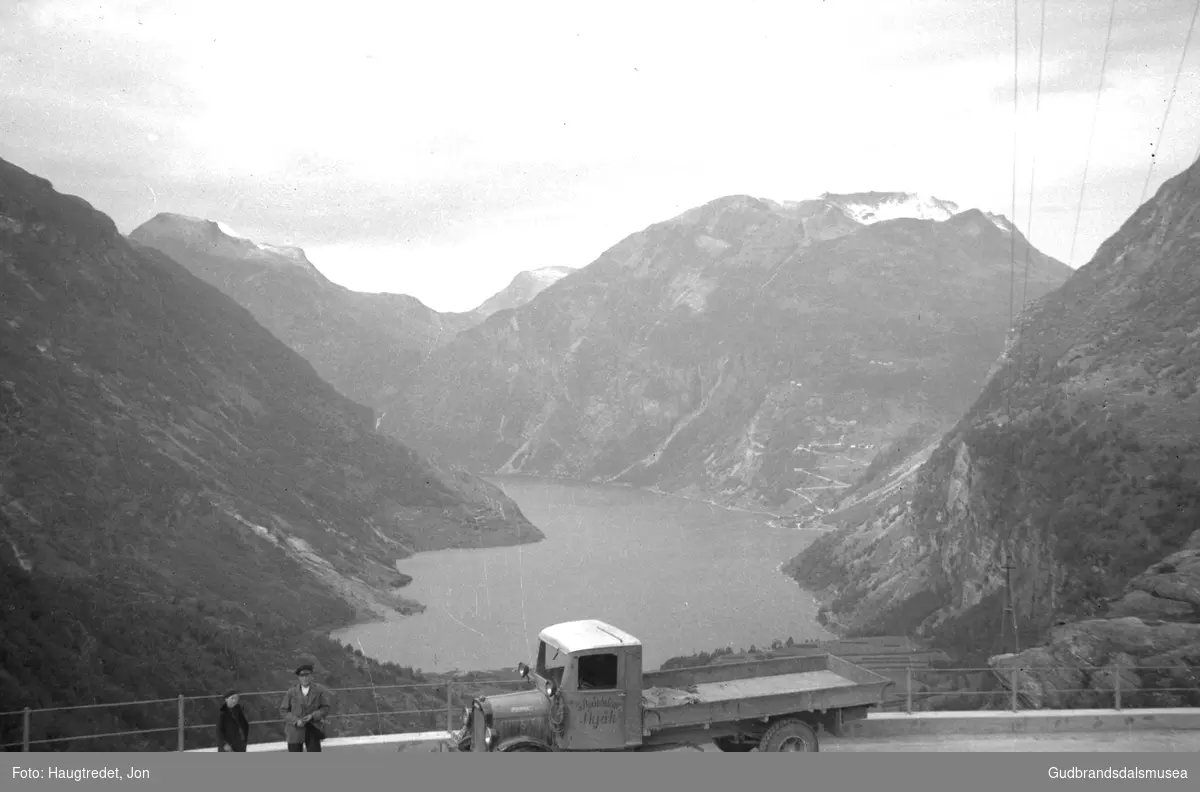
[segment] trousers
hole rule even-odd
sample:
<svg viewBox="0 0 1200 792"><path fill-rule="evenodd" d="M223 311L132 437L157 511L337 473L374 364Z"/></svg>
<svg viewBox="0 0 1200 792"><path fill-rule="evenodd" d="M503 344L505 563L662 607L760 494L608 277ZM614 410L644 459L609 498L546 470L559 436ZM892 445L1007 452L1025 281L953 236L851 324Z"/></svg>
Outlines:
<svg viewBox="0 0 1200 792"><path fill-rule="evenodd" d="M322 734L310 723L305 724L304 738L304 742L288 743L288 752L302 752L306 750L309 752L321 752L322 749L321 744Z"/></svg>

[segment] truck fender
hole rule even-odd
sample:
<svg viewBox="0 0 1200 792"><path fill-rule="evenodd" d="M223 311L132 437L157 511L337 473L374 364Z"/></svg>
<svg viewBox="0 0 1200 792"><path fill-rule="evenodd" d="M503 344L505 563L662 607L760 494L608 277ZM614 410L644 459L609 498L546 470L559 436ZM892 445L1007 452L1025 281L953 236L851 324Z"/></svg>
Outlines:
<svg viewBox="0 0 1200 792"><path fill-rule="evenodd" d="M542 741L526 736L515 736L503 741L493 749L496 752L550 752L551 748Z"/></svg>

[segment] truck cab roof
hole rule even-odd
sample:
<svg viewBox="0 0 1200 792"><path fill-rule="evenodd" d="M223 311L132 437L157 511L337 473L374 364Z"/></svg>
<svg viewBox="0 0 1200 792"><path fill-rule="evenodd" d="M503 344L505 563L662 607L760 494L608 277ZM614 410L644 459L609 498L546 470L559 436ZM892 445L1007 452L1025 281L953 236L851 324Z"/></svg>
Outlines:
<svg viewBox="0 0 1200 792"><path fill-rule="evenodd" d="M539 638L543 641L556 647L565 654L572 654L580 651L622 647L640 646L641 642L635 637L618 628L599 620L589 619L561 623L548 627L541 631Z"/></svg>

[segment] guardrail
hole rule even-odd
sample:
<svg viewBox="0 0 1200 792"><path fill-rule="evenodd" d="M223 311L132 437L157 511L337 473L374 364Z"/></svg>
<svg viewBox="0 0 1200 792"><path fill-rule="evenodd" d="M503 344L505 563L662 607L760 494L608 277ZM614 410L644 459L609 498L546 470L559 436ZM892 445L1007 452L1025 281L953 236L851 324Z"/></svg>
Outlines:
<svg viewBox="0 0 1200 792"><path fill-rule="evenodd" d="M216 713L223 699L221 695L181 695L171 698L16 710L0 713L0 720L17 717L21 719L21 741L0 743L0 750L30 751L36 746L44 749L60 750L72 743L77 743L159 736L175 733L175 751L185 751L189 742L201 740L196 733L207 730L212 737L202 742L215 746ZM330 714L326 719L336 727L350 724L350 730L367 735L414 728L423 732L431 727L451 731L460 720L465 703L461 696L490 688L495 692L527 684L519 679L482 678L459 682L437 682L355 687L326 687L334 696L335 707L348 694L369 694L369 708L358 702L361 711ZM34 736L39 716L100 712L114 723L142 720L167 720L163 712L168 707L174 708L174 725L151 728L122 729L81 734L60 734L53 728L43 736ZM240 692L245 708L275 713L285 690ZM419 692L438 694L444 703L435 708L387 705L392 702L411 701ZM277 717L249 720L253 731L282 734L281 720ZM133 750L162 750L161 746L144 745ZM251 708L248 704L262 698L264 704ZM390 730L384 727L385 718L393 725ZM85 745L81 750L99 750ZM203 717L199 711L202 706L205 710Z"/></svg>
<svg viewBox="0 0 1200 792"><path fill-rule="evenodd" d="M882 711L963 710L994 709L998 698L1005 699L999 706L1011 711L1050 709L1095 709L1110 708L1116 711L1133 708L1200 707L1200 679L1193 665L1041 666L1031 669L1022 667L950 668L878 665L867 663L865 667L892 678L898 693L879 704ZM1084 688L1042 684L1047 673L1060 671L1083 674L1091 684ZM1159 673L1155 684L1148 686L1126 682L1125 674L1150 674ZM975 684L953 685L939 684L937 677L957 677L959 682L974 677ZM962 706L964 699L975 699L974 706ZM1184 684L1162 684L1177 681Z"/></svg>
<svg viewBox="0 0 1200 792"><path fill-rule="evenodd" d="M948 711L1068 709L1139 709L1147 707L1200 707L1200 681L1194 666L1050 666L1036 668L1036 677L1023 668L939 668L922 665L865 662L864 666L893 680L891 694L878 704L881 711ZM67 707L31 708L0 713L0 719L21 717L21 741L0 744L2 750L71 749L69 744L105 740L121 740L175 732L175 751L186 751L190 733L207 748L215 744L215 717L221 695L180 696L172 698ZM460 721L467 696L527 686L522 680L489 678L461 681L343 688L329 687L337 702L348 693L370 694L369 708L359 700L359 711L329 715L333 724L347 724L361 736L414 732L452 731ZM71 735L61 734L52 728L35 737L35 726L44 714L125 709L111 718L113 725L148 720L161 722L167 718L146 716L143 709L130 714L129 708L164 707L174 705L174 725ZM1035 681L1051 670L1085 674L1092 683L1089 687L1041 689ZM419 690L439 693L443 702L438 708L397 706L395 702L411 702ZM241 693L243 701L271 698L264 707L273 713L284 690ZM1151 686L1129 685L1120 672L1162 672ZM278 717L250 721L261 733L282 732ZM201 741L197 732L207 729L212 738ZM138 750L156 750L154 746L144 742ZM1076 703L1063 707L1063 700L1073 697ZM203 717L197 709L202 705L208 705Z"/></svg>

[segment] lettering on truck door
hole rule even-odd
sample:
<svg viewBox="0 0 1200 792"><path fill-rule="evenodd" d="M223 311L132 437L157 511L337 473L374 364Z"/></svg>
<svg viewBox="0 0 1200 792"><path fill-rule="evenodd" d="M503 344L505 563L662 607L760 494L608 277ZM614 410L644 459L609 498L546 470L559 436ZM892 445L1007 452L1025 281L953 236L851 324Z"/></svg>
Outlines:
<svg viewBox="0 0 1200 792"><path fill-rule="evenodd" d="M577 690L563 692L566 714L565 748L569 750L609 750L623 747L625 743L625 711L627 696L621 684L623 659L622 654L609 652L580 655L577 659Z"/></svg>

